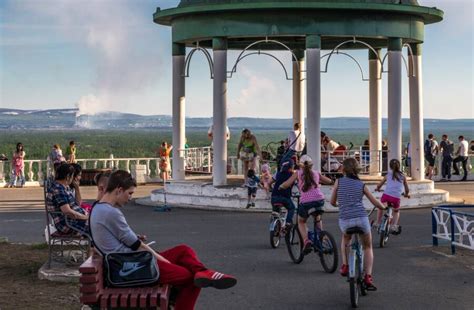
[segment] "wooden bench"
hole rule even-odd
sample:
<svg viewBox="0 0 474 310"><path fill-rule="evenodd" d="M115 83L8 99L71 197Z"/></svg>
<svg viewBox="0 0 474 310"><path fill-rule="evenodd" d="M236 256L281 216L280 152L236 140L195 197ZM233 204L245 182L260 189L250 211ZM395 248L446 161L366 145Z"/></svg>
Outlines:
<svg viewBox="0 0 474 310"><path fill-rule="evenodd" d="M113 308L126 308L130 309L137 308L152 308L164 310L169 309L169 299L171 287L168 285L158 285L147 287L121 288L108 288L104 286L103 262L102 257L95 255L90 257L80 266L79 270L81 274L80 281L80 300L82 304L88 305L94 308L106 309Z"/></svg>

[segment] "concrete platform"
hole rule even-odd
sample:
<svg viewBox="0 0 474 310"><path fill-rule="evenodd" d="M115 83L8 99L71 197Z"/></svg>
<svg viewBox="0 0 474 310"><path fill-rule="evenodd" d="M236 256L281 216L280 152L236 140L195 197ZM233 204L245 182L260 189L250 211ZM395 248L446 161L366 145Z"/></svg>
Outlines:
<svg viewBox="0 0 474 310"><path fill-rule="evenodd" d="M170 205L207 208L208 209L229 209L234 210L245 209L247 202L247 189L242 187L243 177L234 177L230 178L227 186L213 187L210 177L194 177L184 181L175 181L165 185L165 189L152 190L150 199L139 199L136 203L150 205L159 205L164 203L166 194L166 202ZM409 181L409 185L411 198L402 198L402 206L405 208L415 208L429 206L449 202L449 191L434 188L434 182L429 180L422 181ZM256 205L255 210L267 210L271 209L270 201L264 190L259 189L257 193ZM327 212L336 212L339 210L331 206L329 202L332 190L332 186L322 186L322 190L326 198L325 208ZM374 195L378 198L383 194L375 191L375 188L381 177L375 177L369 178L365 177L363 180ZM364 203L368 211L373 207L368 200L364 197ZM462 201L456 200L455 203L462 203Z"/></svg>
<svg viewBox="0 0 474 310"><path fill-rule="evenodd" d="M51 268L48 268L47 261L38 271L38 278L42 280L47 280L56 282L71 283L79 283L80 274L79 270L79 266L69 266L66 264L53 261L51 263Z"/></svg>

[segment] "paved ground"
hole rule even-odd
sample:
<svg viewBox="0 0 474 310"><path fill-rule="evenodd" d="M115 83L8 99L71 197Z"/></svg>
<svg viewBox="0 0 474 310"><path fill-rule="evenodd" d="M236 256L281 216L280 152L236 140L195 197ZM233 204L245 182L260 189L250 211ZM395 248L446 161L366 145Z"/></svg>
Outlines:
<svg viewBox="0 0 474 310"><path fill-rule="evenodd" d="M309 309L321 308L332 309L349 309L349 291L347 282L337 274L325 274L316 255L311 254L299 265L292 264L284 247L274 250L270 249L268 238L268 214L222 212L176 209L169 213L154 213L151 207L130 204L123 211L137 233L146 233L150 240L157 240L157 249L164 249L183 242L194 247L202 260L209 266L224 272L233 273L239 280L239 285L225 292L206 288L199 299L198 309ZM362 299L361 304L363 308L402 309L471 309L474 304L474 253L461 250L455 257L447 255L447 247L431 248L431 233L430 209L405 211L402 215L403 234L390 240L387 248L375 250L375 260L374 277L379 290ZM11 242L43 242L44 217L41 192L37 189L0 189L0 236L7 236ZM327 214L324 221L326 229L334 234L339 244L340 234L336 225L337 214ZM145 196L153 187L146 186L140 189L136 196ZM93 198L93 188L84 194L89 198ZM31 202L25 206L25 198Z"/></svg>

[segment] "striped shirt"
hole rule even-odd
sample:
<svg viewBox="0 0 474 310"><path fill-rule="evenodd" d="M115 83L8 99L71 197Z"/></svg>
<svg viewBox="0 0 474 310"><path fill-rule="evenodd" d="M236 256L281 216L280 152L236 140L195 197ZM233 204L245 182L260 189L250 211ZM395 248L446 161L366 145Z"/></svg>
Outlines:
<svg viewBox="0 0 474 310"><path fill-rule="evenodd" d="M364 195L364 190L365 184L358 179L351 178L347 177L343 177L338 180L337 197L337 202L339 206L339 218L344 220L368 216L366 212L363 204L362 199Z"/></svg>

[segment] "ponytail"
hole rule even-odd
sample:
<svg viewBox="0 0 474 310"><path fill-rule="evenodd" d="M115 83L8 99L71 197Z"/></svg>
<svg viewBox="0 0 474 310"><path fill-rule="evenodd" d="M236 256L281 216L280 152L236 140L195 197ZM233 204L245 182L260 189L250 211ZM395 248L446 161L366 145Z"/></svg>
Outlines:
<svg viewBox="0 0 474 310"><path fill-rule="evenodd" d="M303 171L303 185L302 190L303 192L307 192L312 186L317 187L317 184L314 179L313 174L312 168L312 164L308 163L308 161L306 161L304 162Z"/></svg>
<svg viewBox="0 0 474 310"><path fill-rule="evenodd" d="M392 180L397 180L395 181L401 182L401 177L402 179L403 174L400 169L400 162L396 159L392 159L390 162L390 168L392 171Z"/></svg>

